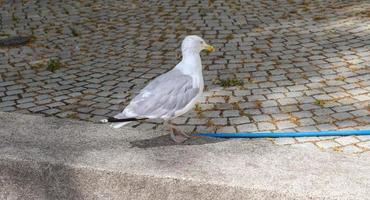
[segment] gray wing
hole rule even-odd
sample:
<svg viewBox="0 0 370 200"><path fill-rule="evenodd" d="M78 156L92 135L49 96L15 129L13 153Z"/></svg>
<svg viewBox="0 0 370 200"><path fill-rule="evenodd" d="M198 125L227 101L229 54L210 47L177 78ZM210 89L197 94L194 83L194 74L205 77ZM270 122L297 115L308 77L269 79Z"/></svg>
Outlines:
<svg viewBox="0 0 370 200"><path fill-rule="evenodd" d="M193 87L193 81L191 76L183 74L178 70L174 69L158 77L151 82L144 88L140 92L130 103L124 110L123 112L115 116L116 118L135 117L158 118L166 118L173 117L176 111L183 109L187 105L197 96L199 92L199 88Z"/></svg>

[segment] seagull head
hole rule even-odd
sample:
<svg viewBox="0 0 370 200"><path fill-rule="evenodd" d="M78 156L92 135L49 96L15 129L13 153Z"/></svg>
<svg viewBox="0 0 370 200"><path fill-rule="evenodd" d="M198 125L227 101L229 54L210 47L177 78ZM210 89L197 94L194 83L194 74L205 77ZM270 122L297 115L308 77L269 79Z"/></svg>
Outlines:
<svg viewBox="0 0 370 200"><path fill-rule="evenodd" d="M184 53L186 52L199 53L203 50L205 50L209 52L213 52L214 51L214 47L206 43L201 37L194 35L188 35L190 36L186 36L182 43L181 48L182 52Z"/></svg>

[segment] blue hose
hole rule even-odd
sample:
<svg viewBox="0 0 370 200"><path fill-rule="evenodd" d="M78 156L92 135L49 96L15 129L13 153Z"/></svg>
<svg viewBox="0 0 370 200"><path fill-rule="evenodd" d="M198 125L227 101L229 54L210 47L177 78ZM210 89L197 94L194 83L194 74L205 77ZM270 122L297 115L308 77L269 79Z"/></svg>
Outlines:
<svg viewBox="0 0 370 200"><path fill-rule="evenodd" d="M246 133L205 133L193 134L196 136L212 137L219 138L269 138L290 137L310 137L331 136L341 136L362 135L370 135L370 130L334 130L332 131L308 132L262 132L252 133L254 132Z"/></svg>

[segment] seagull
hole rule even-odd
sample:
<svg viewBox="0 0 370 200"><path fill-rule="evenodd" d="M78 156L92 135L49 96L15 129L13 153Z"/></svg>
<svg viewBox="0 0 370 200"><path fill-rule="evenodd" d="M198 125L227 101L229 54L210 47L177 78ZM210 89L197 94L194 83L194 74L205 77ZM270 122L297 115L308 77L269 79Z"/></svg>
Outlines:
<svg viewBox="0 0 370 200"><path fill-rule="evenodd" d="M185 37L181 45L182 59L173 69L159 76L154 79L140 91L138 95L134 97L121 113L109 118L101 120L102 123L112 123L110 127L119 128L133 121L148 119L164 119L164 124L168 125L171 132L170 136L173 141L177 143L185 142L190 136L178 129L171 121L173 119L184 114L193 108L203 93L204 85L200 53L203 49L209 52L214 52L214 47L206 43L201 37L194 35L190 35Z"/></svg>

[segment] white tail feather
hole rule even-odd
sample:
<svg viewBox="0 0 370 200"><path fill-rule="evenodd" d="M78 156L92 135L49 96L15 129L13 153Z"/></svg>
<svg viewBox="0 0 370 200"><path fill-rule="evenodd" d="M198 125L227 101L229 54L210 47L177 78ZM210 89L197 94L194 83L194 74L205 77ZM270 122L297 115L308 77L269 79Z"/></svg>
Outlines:
<svg viewBox="0 0 370 200"><path fill-rule="evenodd" d="M113 123L109 125L114 128L119 128L131 122L120 122L118 123Z"/></svg>
<svg viewBox="0 0 370 200"><path fill-rule="evenodd" d="M99 121L102 123L108 123L108 119L103 119Z"/></svg>

